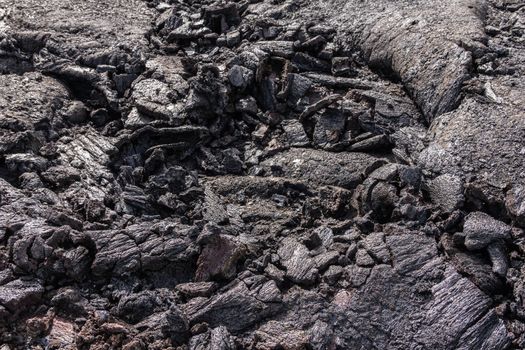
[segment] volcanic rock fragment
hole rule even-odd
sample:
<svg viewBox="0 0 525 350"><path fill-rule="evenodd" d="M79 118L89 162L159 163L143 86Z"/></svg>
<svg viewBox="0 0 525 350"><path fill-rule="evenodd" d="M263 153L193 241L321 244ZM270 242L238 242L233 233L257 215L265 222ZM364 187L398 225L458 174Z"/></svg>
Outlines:
<svg viewBox="0 0 525 350"><path fill-rule="evenodd" d="M183 307L189 317L191 324L202 322L206 322L211 326L223 325L230 331L239 331L250 327L264 318L274 314L280 309L280 300L267 293L273 293L276 287L271 290L262 289L258 292L253 285L250 289L242 282L238 282L231 289L208 299L201 300L197 300L190 302ZM260 301L267 299L267 302Z"/></svg>
<svg viewBox="0 0 525 350"><path fill-rule="evenodd" d="M297 121L293 120L283 122L283 127L286 139L290 146L295 147L303 147L309 145L310 141L304 130L303 125Z"/></svg>
<svg viewBox="0 0 525 350"><path fill-rule="evenodd" d="M357 142L353 144L348 148L350 151L367 152L376 152L381 151L388 147L390 143L388 139L385 135L376 135Z"/></svg>
<svg viewBox="0 0 525 350"><path fill-rule="evenodd" d="M509 226L502 222L497 220L482 212L475 212L468 215L465 221L464 227L465 241L465 246L470 250L482 249L487 247L491 244L497 242L504 242L510 239L511 229Z"/></svg>
<svg viewBox="0 0 525 350"><path fill-rule="evenodd" d="M460 178L449 174L444 174L431 181L429 185L429 190L432 201L444 211L450 213L462 206L464 199L463 190L463 184Z"/></svg>
<svg viewBox="0 0 525 350"><path fill-rule="evenodd" d="M197 262L197 269L195 273L195 277L197 281L206 281L212 278L230 279L235 276L237 261L243 257L243 247L239 245L230 238L224 235L213 236L207 239L202 251Z"/></svg>
<svg viewBox="0 0 525 350"><path fill-rule="evenodd" d="M163 291L156 292L154 291L145 291L128 295L121 298L116 308L115 313L127 321L133 323L137 323L145 319L149 316L155 313L155 311L164 307L172 301L169 294Z"/></svg>
<svg viewBox="0 0 525 350"><path fill-rule="evenodd" d="M305 120L317 112L329 106L342 98L340 95L334 94L321 99L317 102L314 104L307 107L300 117L300 120Z"/></svg>
<svg viewBox="0 0 525 350"><path fill-rule="evenodd" d="M228 74L228 78L231 84L235 87L241 90L245 89L253 83L254 76L253 72L249 69L239 65L235 65L230 68Z"/></svg>
<svg viewBox="0 0 525 350"><path fill-rule="evenodd" d="M232 350L236 349L234 339L228 331L226 327L220 326L209 330L204 333L196 335L190 339L189 344L189 348L192 350L216 349L217 350Z"/></svg>
<svg viewBox="0 0 525 350"><path fill-rule="evenodd" d="M268 173L286 177L294 178L315 184L332 185L350 189L356 187L363 179L368 174L385 162L380 158L365 154L355 152L351 153L334 153L308 149L293 149L280 153L266 160L261 163L262 167L268 170Z"/></svg>
<svg viewBox="0 0 525 350"><path fill-rule="evenodd" d="M23 311L27 308L36 304L39 302L44 292L44 288L42 285L41 281L34 279L17 279L0 286L0 305L6 307L10 312L15 313Z"/></svg>
<svg viewBox="0 0 525 350"><path fill-rule="evenodd" d="M135 105L138 111L154 118L165 119L169 119L175 114L175 108L170 98L172 93L168 85L157 80L150 79L146 79L137 83L133 88L133 97L135 101Z"/></svg>
<svg viewBox="0 0 525 350"><path fill-rule="evenodd" d="M309 251L305 246L291 238L288 238L284 240L278 252L283 265L286 269L286 276L296 283L300 283L306 285L314 283L318 276L318 271L315 267L315 263L309 256Z"/></svg>
<svg viewBox="0 0 525 350"><path fill-rule="evenodd" d="M323 148L329 148L337 143L342 137L345 130L346 121L346 117L341 111L332 109L326 109L320 116L315 126L313 137L314 142Z"/></svg>
<svg viewBox="0 0 525 350"><path fill-rule="evenodd" d="M214 32L219 33L225 32L230 26L239 24L240 20L238 6L236 3L227 3L227 4L207 6L204 10L204 18L206 26L214 31Z"/></svg>
<svg viewBox="0 0 525 350"><path fill-rule="evenodd" d="M197 297L209 297L217 288L217 284L214 282L187 282L189 283L184 283L177 285L176 289L182 293L190 298Z"/></svg>

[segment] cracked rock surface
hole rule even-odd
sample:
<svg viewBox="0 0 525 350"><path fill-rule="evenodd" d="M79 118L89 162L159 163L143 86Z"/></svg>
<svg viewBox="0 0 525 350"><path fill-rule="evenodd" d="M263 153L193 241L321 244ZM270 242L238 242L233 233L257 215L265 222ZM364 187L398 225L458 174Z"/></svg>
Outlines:
<svg viewBox="0 0 525 350"><path fill-rule="evenodd" d="M525 4L519 0L386 1L352 0L196 0L64 1L0 0L0 350L35 349L217 350L370 349L525 349Z"/></svg>

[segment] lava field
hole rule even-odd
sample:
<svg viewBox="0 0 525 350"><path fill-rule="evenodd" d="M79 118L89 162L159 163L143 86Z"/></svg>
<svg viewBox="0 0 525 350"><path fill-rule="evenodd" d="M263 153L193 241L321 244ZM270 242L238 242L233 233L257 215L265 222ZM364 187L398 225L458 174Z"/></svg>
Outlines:
<svg viewBox="0 0 525 350"><path fill-rule="evenodd" d="M515 0L0 0L0 350L36 349L87 350L495 350L525 349L525 1Z"/></svg>

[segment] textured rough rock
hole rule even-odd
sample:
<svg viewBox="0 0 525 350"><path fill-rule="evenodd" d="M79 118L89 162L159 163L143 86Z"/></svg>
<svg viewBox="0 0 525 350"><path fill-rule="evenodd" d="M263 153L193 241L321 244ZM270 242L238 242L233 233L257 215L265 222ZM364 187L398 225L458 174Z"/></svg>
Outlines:
<svg viewBox="0 0 525 350"><path fill-rule="evenodd" d="M433 203L440 207L444 211L449 213L461 207L464 203L463 184L459 177L447 174L445 174L437 177L429 183L429 194Z"/></svg>
<svg viewBox="0 0 525 350"><path fill-rule="evenodd" d="M163 349L218 350L249 349L525 349L525 225L524 140L525 7L520 0L405 0L241 1L77 0L40 2L0 0L0 349Z"/></svg>
<svg viewBox="0 0 525 350"><path fill-rule="evenodd" d="M202 322L206 322L213 327L217 325L224 325L229 331L239 331L247 328L255 324L261 320L276 313L280 307L281 295L278 289L272 281L267 281L248 288L243 281L226 292L225 292L208 299L191 301L184 306L184 311L188 314L191 324Z"/></svg>
<svg viewBox="0 0 525 350"><path fill-rule="evenodd" d="M12 312L15 313L19 312L25 308L29 307L38 303L44 291L44 289L40 281L36 280L16 280L7 283L0 287L0 304Z"/></svg>
<svg viewBox="0 0 525 350"><path fill-rule="evenodd" d="M286 270L286 276L294 282L302 284L310 284L314 283L318 275L318 271L315 267L315 263L309 256L308 249L303 245L291 239L283 241L283 246L279 249L278 253L282 262L282 263Z"/></svg>
<svg viewBox="0 0 525 350"><path fill-rule="evenodd" d="M495 242L501 242L510 239L511 228L503 222L495 220L486 214L479 212L474 212L468 215L464 223L465 245L467 248L472 250L485 248Z"/></svg>
<svg viewBox="0 0 525 350"><path fill-rule="evenodd" d="M227 237L218 235L213 237L207 237L197 263L197 269L195 273L195 279L198 281L205 281L211 278L220 278L229 279L235 276L236 272L236 264L243 254L243 248Z"/></svg>
<svg viewBox="0 0 525 350"><path fill-rule="evenodd" d="M484 45L483 18L486 10L483 2L468 0L458 0L447 4L430 1L421 1L414 5L399 1L386 3L378 2L368 2L363 5L357 1L332 1L326 3L337 9L334 20L344 24L349 33L356 31L355 39L364 51L365 57L370 64L386 71L391 71L401 79L429 120L455 107L462 83L469 78L469 71L472 55L476 55L475 49L483 52ZM359 11L352 10L358 7Z"/></svg>
<svg viewBox="0 0 525 350"><path fill-rule="evenodd" d="M433 292L435 298L430 304L427 312L422 321L423 329L419 330L415 339L425 339L423 345L429 348L445 349L454 346L461 348L471 346L467 342L471 332L478 328L483 328L485 333L484 339L475 339L481 344L480 348L488 348L492 344L497 345L496 348L506 348L509 341L505 333L500 330L503 325L499 319L491 317L489 322L481 317L487 313L491 302L489 298L480 291L473 288L471 282L454 273L445 278L442 282L434 287ZM448 297L451 293L458 297L451 303Z"/></svg>
<svg viewBox="0 0 525 350"><path fill-rule="evenodd" d="M300 178L313 184L337 186L350 189L355 188L369 173L382 164L385 160L361 153L343 153L337 154L324 152L308 149L293 149L281 153L262 162L261 167L270 175L294 178Z"/></svg>

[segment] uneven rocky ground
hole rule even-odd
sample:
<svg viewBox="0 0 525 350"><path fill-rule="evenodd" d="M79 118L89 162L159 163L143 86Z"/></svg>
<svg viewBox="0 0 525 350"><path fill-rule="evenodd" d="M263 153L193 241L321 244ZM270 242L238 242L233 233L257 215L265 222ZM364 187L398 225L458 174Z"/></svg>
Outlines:
<svg viewBox="0 0 525 350"><path fill-rule="evenodd" d="M224 0L127 0L0 0L0 349L189 349L193 350L274 349L525 349L525 4L522 0Z"/></svg>

